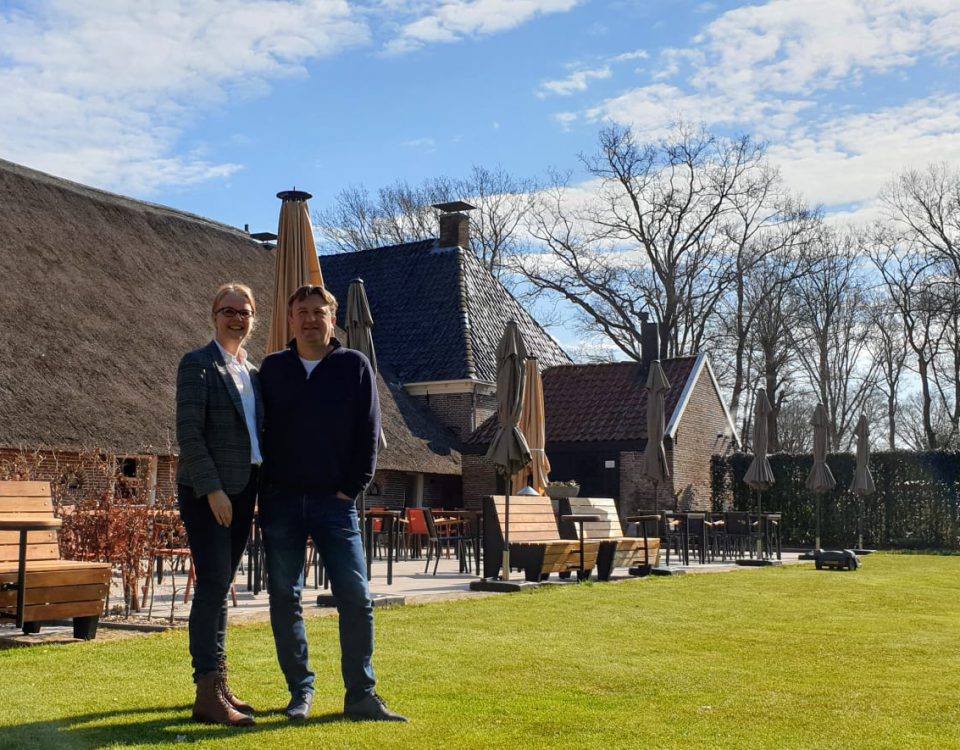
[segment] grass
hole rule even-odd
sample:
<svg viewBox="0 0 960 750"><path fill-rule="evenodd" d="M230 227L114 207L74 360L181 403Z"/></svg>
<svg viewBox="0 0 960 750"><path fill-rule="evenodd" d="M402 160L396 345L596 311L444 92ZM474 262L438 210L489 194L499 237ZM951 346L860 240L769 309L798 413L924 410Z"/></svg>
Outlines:
<svg viewBox="0 0 960 750"><path fill-rule="evenodd" d="M292 727L277 712L287 703L268 625L234 626L230 633L232 683L237 693L262 709L256 727L243 731L195 725L188 720L192 696L185 632L116 641L0 650L0 748L161 748L182 746L238 748L558 748L960 748L960 557L875 554L856 573L816 571L809 565L721 574L650 579L611 585L586 584L490 598L378 611L376 665L382 693L393 708L412 717L409 725L353 724L338 720L342 701L336 621L327 617L307 621L318 688L313 721Z"/></svg>

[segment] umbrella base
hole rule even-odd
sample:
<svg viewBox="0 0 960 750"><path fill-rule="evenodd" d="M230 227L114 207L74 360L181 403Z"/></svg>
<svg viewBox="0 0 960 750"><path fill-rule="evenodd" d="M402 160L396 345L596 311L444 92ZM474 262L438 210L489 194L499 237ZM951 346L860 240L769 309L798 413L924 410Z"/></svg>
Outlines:
<svg viewBox="0 0 960 750"><path fill-rule="evenodd" d="M655 576L679 576L686 575L687 571L676 568L668 568L658 567L656 568L650 568L650 575ZM633 571L638 569L636 568L630 568L630 575L636 575Z"/></svg>
<svg viewBox="0 0 960 750"><path fill-rule="evenodd" d="M469 587L471 591L510 592L515 592L537 588L541 586L540 582L521 580L508 580L506 581L498 579L478 579L470 582Z"/></svg>
<svg viewBox="0 0 960 750"><path fill-rule="evenodd" d="M743 559L735 561L737 565L745 567L758 567L781 566L782 562L781 560L761 559Z"/></svg>
<svg viewBox="0 0 960 750"><path fill-rule="evenodd" d="M394 594L371 594L370 597L374 607L397 606L405 605L405 597ZM321 607L336 607L336 599L334 595L330 594L319 594L317 598L316 606Z"/></svg>

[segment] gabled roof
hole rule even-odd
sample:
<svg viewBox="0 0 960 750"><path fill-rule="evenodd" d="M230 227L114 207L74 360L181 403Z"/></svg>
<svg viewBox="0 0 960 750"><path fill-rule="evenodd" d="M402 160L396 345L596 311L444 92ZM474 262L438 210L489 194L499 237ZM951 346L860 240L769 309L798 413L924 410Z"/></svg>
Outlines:
<svg viewBox="0 0 960 750"><path fill-rule="evenodd" d="M210 341L210 305L214 290L225 281L238 280L249 284L257 295L259 324L248 347L253 361L262 359L272 301L274 254L239 230L191 214L90 188L0 160L0 395L0 446L30 449L100 448L121 453L174 453L175 372L181 355ZM378 384L388 445L381 458L381 468L438 473L460 473L456 437L433 419L415 401L380 378Z"/></svg>
<svg viewBox="0 0 960 750"><path fill-rule="evenodd" d="M373 334L378 360L389 364L390 371L404 384L468 379L485 382L496 382L495 351L507 320L516 319L530 355L537 356L546 367L571 361L559 346L493 276L483 266L473 253L458 247L439 248L436 239L355 252L321 256L321 267L325 282L340 302L341 322L350 281L358 277L364 280L374 322Z"/></svg>
<svg viewBox="0 0 960 750"><path fill-rule="evenodd" d="M546 437L547 444L600 443L640 444L646 442L647 371L638 361L559 366L543 371ZM674 437L679 420L693 391L693 386L705 368L710 368L703 354L664 360L661 364L671 386L665 397L666 422L669 436ZM465 442L465 451L472 452L489 444L495 433L497 425L495 415L484 422Z"/></svg>

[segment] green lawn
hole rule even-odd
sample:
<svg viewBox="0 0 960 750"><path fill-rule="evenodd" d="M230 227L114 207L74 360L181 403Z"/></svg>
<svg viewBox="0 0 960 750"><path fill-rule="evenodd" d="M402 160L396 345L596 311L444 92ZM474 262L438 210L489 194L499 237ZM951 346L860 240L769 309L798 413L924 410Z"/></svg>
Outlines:
<svg viewBox="0 0 960 750"><path fill-rule="evenodd" d="M411 717L410 725L354 724L337 720L342 701L335 619L309 620L313 660L319 683L312 721L292 727L277 713L286 702L268 625L233 627L230 634L235 692L261 709L256 727L244 731L201 726L188 721L192 695L185 632L115 641L0 650L0 748L199 747L556 748L960 748L960 557L878 554L866 558L859 573L814 571L812 564L756 571L650 579L619 584L554 587L530 593L378 611L376 664L381 690L391 707Z"/></svg>

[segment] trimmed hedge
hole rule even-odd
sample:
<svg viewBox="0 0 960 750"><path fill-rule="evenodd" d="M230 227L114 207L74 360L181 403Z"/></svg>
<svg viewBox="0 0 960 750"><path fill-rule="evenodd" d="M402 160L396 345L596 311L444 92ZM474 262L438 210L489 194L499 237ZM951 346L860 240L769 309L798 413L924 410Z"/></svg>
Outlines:
<svg viewBox="0 0 960 750"><path fill-rule="evenodd" d="M828 455L827 463L838 483L833 492L821 494L821 539L823 547L852 547L857 543L858 519L862 518L863 543L867 547L880 548L933 549L960 550L960 452L936 451L921 452L887 451L871 453L870 465L877 492L862 499L849 491L855 467L855 456L849 453ZM805 481L814 461L811 454L776 454L768 457L777 483L761 495L763 511L781 511L783 515L782 536L785 545L809 548L814 544L816 495L805 488ZM752 455L739 453L724 457L715 456L712 463L713 477L712 497L714 509L757 510L757 492L743 483L742 479L752 459Z"/></svg>

